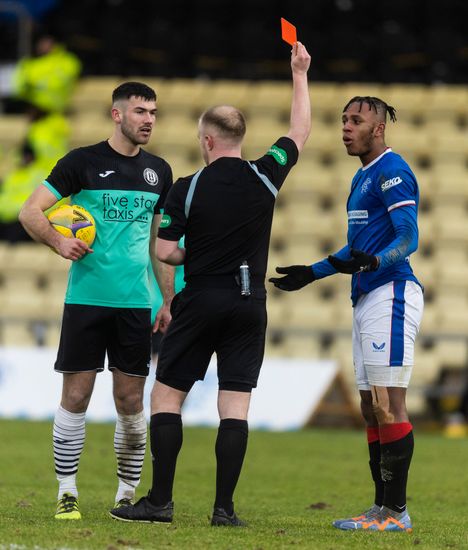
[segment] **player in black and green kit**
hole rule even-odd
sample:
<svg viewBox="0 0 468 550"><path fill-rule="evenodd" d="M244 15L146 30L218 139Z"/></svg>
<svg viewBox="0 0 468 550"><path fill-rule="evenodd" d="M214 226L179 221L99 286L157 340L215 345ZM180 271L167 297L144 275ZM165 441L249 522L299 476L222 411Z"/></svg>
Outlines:
<svg viewBox="0 0 468 550"><path fill-rule="evenodd" d="M76 475L85 437L85 416L97 373L103 370L106 353L109 367L113 374L113 390L117 416L114 445L117 458L119 485L115 500L117 505L131 502L140 479L146 443L146 422L143 410L143 391L151 356L151 304L147 269L149 256L165 302L156 317L154 328L164 332L171 319L169 308L173 295L173 269L159 262L155 254L155 240L166 195L172 184L172 172L166 161L142 150L140 146L148 143L155 120L156 96L152 89L142 83L126 82L113 91L112 118L116 126L110 140L73 150L59 161L43 184L36 189L24 205L19 219L32 238L50 246L63 257L72 261L65 301L61 338L55 369L63 374L63 387L61 403L55 417L53 433L55 468L59 485L56 519L80 519ZM96 238L92 249L78 239L64 237L52 228L43 212L62 198L68 197L92 213L96 223Z"/></svg>

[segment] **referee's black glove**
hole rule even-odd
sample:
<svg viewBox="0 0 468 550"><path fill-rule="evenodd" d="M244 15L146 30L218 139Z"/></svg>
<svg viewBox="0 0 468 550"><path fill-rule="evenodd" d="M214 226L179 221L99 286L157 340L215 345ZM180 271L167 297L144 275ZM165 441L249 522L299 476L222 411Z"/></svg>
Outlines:
<svg viewBox="0 0 468 550"><path fill-rule="evenodd" d="M287 275L285 277L277 278L270 278L269 281L273 283L275 287L285 291L292 291L300 289L315 280L315 275L311 267L312 266L300 265L292 265L294 266L282 267L276 267L276 273Z"/></svg>
<svg viewBox="0 0 468 550"><path fill-rule="evenodd" d="M328 260L333 267L339 272L349 274L363 271L364 272L374 271L378 269L380 262L378 257L371 255L359 250L351 249L350 252L352 259L348 260L342 260L336 256L330 255L328 256Z"/></svg>

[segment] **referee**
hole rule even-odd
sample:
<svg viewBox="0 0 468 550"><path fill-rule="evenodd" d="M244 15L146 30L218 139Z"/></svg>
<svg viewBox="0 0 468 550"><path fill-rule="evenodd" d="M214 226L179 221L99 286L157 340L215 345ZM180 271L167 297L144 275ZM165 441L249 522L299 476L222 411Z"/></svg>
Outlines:
<svg viewBox="0 0 468 550"><path fill-rule="evenodd" d="M243 526L235 513L232 499L245 456L248 434L247 418L252 388L256 387L263 356L267 319L264 281L275 198L304 145L310 132L310 103L307 80L310 57L302 43L295 43L291 57L293 89L289 132L275 142L264 156L255 161L241 160L241 148L246 129L243 114L232 106L218 106L208 109L199 119L198 134L202 155L207 166L191 176L179 179L169 192L157 240L158 258L171 265L185 264L186 288L175 297L171 306L172 320L162 344L152 396L150 432L153 461L153 484L149 493L134 505L113 509L110 516L124 521L171 522L173 517L172 491L177 457L182 444L181 407L193 384L204 377L213 353L217 353L219 386L218 407L220 421L215 450L217 462L216 493L211 525ZM177 243L184 234L186 248L180 248Z"/></svg>

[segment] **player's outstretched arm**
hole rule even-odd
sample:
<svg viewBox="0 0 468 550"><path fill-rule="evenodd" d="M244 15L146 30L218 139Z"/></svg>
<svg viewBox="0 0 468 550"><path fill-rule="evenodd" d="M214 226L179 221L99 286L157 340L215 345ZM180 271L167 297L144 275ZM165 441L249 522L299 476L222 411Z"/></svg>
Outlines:
<svg viewBox="0 0 468 550"><path fill-rule="evenodd" d="M358 272L363 272L374 271L378 269L380 264L380 260L378 256L370 255L361 250L350 249L350 259L342 259L333 255L328 256L328 260L333 267L340 273L351 274Z"/></svg>
<svg viewBox="0 0 468 550"><path fill-rule="evenodd" d="M384 249L372 255L360 250L350 249L350 258L345 259L341 259L335 256L329 256L328 260L336 270L342 273L352 274L358 272L365 272L385 268L397 262L402 261L417 249L418 243L418 231L415 212L413 208L409 207L404 207L390 213L395 232L395 239Z"/></svg>
<svg viewBox="0 0 468 550"><path fill-rule="evenodd" d="M292 291L300 289L314 281L333 275L340 271L336 269L333 261L330 261L330 258L339 260L345 262L351 257L348 244L331 256L311 265L296 265L285 267L276 267L277 273L285 275L285 277L275 278L270 278L269 281L273 283L275 287L285 291Z"/></svg>
<svg viewBox="0 0 468 550"><path fill-rule="evenodd" d="M316 279L312 266L302 265L292 265L294 266L282 267L276 267L276 272L285 275L284 277L270 278L269 281L273 283L276 288L286 291L294 291L302 288Z"/></svg>
<svg viewBox="0 0 468 550"><path fill-rule="evenodd" d="M85 254L92 251L86 243L76 238L67 238L55 231L45 216L44 211L53 206L58 201L53 193L43 185L39 185L33 192L23 205L19 215L19 220L27 232L34 240L46 244L57 251L62 257L72 260L78 260Z"/></svg>
<svg viewBox="0 0 468 550"><path fill-rule="evenodd" d="M287 134L296 144L299 152L303 149L305 143L310 133L311 125L311 112L307 73L310 66L311 58L304 45L300 42L296 42L293 47L291 57L291 65L293 85L293 89L290 120L290 128Z"/></svg>
<svg viewBox="0 0 468 550"><path fill-rule="evenodd" d="M395 239L384 249L377 253L380 259L380 264L381 268L385 268L399 261L406 261L404 260L418 249L418 239L419 235L416 210L414 206L407 206L391 210L390 215L395 233Z"/></svg>

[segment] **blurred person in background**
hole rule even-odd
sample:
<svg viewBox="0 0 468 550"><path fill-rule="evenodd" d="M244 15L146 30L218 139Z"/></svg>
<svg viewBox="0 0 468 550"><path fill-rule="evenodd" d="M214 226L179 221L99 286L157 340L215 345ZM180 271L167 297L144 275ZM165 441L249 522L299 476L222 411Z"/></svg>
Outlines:
<svg viewBox="0 0 468 550"><path fill-rule="evenodd" d="M41 181L45 179L59 158L66 154L68 145L70 129L68 122L61 113L54 113L46 114L39 111L34 107L30 107L30 114L38 118L32 118L27 134L20 151L20 159L18 165L6 175L0 183L0 239L12 242L31 240L18 221L18 216L24 202ZM66 202L65 198L60 202Z"/></svg>
<svg viewBox="0 0 468 550"><path fill-rule="evenodd" d="M69 105L73 92L81 71L81 63L77 56L60 44L53 35L42 30L37 33L35 41L35 55L31 57L20 60L13 76L13 91L16 97L24 101L26 114L30 123L26 136L26 140L32 148L38 162L51 169L58 159L62 157L67 151L70 132L69 124L66 118L66 110Z"/></svg>
<svg viewBox="0 0 468 550"><path fill-rule="evenodd" d="M59 112L63 113L69 105L73 90L81 72L81 63L77 56L57 41L56 37L46 31L38 30L34 42L34 55L20 60L13 75L13 95L24 101L26 105L35 107L45 113Z"/></svg>
<svg viewBox="0 0 468 550"><path fill-rule="evenodd" d="M194 175L177 180L169 193L157 239L157 254L161 260L175 266L184 265L186 286L172 302L173 319L162 342L151 400L150 438L153 461L152 489L134 505L115 508L110 513L114 519L136 522L170 522L174 519L172 495L177 458L182 445L182 406L188 393L197 380L203 380L213 354L217 354L219 387L218 398L219 428L215 446L216 462L216 491L211 526L244 526L234 510L233 497L246 453L248 436L248 413L252 389L256 387L263 359L266 327L266 290L264 284L275 199L289 172L295 164L310 132L310 103L307 74L310 64L310 57L305 47L299 42L292 47L291 60L293 87L289 132L275 142L264 156L252 162L242 160L241 149L246 129L244 116L237 108L224 105L209 108L200 118L198 128L199 143L206 166ZM177 245L185 234L185 249Z"/></svg>
<svg viewBox="0 0 468 550"><path fill-rule="evenodd" d="M447 415L446 422L444 429L444 436L451 438L462 438L468 436L468 384L466 380L467 373L465 372L465 379L462 391L460 397L460 402L456 410Z"/></svg>
<svg viewBox="0 0 468 550"><path fill-rule="evenodd" d="M59 44L51 34L40 31L35 39L35 56L20 60L16 69L13 80L14 84L13 89L15 96L24 101L24 107L29 124L22 147L19 165L7 174L0 186L0 238L11 241L29 239L17 220L22 204L40 181L44 180L59 158L63 157L67 152L70 133L70 128L65 112L81 70L81 64L78 58Z"/></svg>
<svg viewBox="0 0 468 550"><path fill-rule="evenodd" d="M174 269L160 262L155 255L156 234L166 196L172 185L172 170L165 160L147 152L140 147L149 143L156 116L156 95L153 89L140 82L125 82L113 91L111 114L115 129L109 140L73 150L59 161L45 181L35 189L21 210L20 221L34 239L48 245L64 258L72 261L65 301L61 335L55 370L63 375L62 398L54 419L53 438L55 469L59 486L55 519L60 520L81 520L76 479L79 462L85 439L85 417L97 374L104 369L106 354L113 379L113 394L117 415L114 442L117 464L118 487L115 499L115 506L131 503L139 482L145 453L147 428L143 405L143 391L151 360L151 305L147 272L150 259L165 302L157 314L154 329L166 330L171 318L169 309L173 294ZM68 196L91 213L96 223L96 237L92 250L80 239L65 237L53 229L44 213L61 199Z"/></svg>
<svg viewBox="0 0 468 550"><path fill-rule="evenodd" d="M48 174L48 168L37 161L32 147L26 142L21 149L21 157L20 166L15 170L9 173L0 184L0 239L13 243L21 241L31 241L31 238L18 220L18 215L25 201L37 186L39 182L44 180Z"/></svg>
<svg viewBox="0 0 468 550"><path fill-rule="evenodd" d="M357 385L360 393L362 414L366 422L371 472L375 487L374 504L365 512L355 517L334 522L335 527L346 530L412 531L412 525L406 506L406 491L408 474L414 447L413 431L406 408L406 394L414 361L414 345L423 313L423 291L409 263L409 257L418 247L417 215L419 195L416 179L408 164L385 144L385 131L387 115L396 122L395 109L378 98L366 96L352 98L342 111L343 141L349 155L359 157L362 166L353 178L347 203L348 225L348 244L338 252L317 263L277 268L277 272L286 276L269 279L277 288L287 291L295 291L316 280L339 273L352 274L353 334L353 356Z"/></svg>
<svg viewBox="0 0 468 550"><path fill-rule="evenodd" d="M65 155L68 147L68 141L70 130L66 115L66 110L69 105L73 92L81 71L81 63L77 56L60 44L52 34L41 30L37 34L35 41L35 55L31 57L20 60L13 76L13 91L16 97L24 101L25 109L30 124L26 136L26 140L33 149L36 159L50 170L59 158Z"/></svg>

